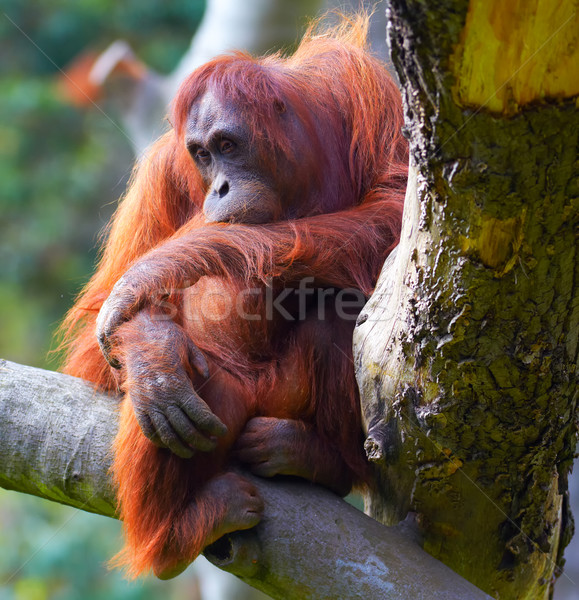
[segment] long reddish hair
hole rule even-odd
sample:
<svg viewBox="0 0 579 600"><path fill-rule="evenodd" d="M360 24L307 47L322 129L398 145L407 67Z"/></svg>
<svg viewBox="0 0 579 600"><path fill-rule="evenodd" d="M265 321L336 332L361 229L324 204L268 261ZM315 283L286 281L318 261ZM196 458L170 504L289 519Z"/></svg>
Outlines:
<svg viewBox="0 0 579 600"><path fill-rule="evenodd" d="M356 282L364 292L370 292L383 259L398 240L406 182L408 154L406 142L400 133L403 119L399 92L383 65L365 50L369 17L344 18L338 26L321 32L319 22L310 26L296 52L287 59L278 54L258 59L241 52L219 57L200 67L184 81L172 105L171 118L174 128L158 141L136 167L127 193L114 216L97 270L64 321L62 328L66 358L65 370L108 388L116 385L105 362L101 358L94 337L94 322L99 309L116 282L136 259L176 234L185 224L189 230L204 225L202 208L205 192L202 182L183 140L185 126L192 105L208 89L233 101L248 121L256 143L271 145L273 150L291 155L292 146L274 114L287 100L308 126L314 144L322 149L318 154L332 166L322 165L317 176L328 174L319 189L323 192L310 213L321 215L351 207L374 207L379 226L355 230L349 212L333 222L346 238L357 232L362 245L376 248L376 266L361 271L353 254L351 263L357 273ZM293 231L284 253L289 265L315 243L316 222L309 226L291 222L286 225ZM247 259L261 279L268 276L268 243L259 236L261 227L254 226L242 243L262 247L257 265L249 250ZM386 253L382 250L385 237L391 240ZM211 224L204 226L215 228L227 225Z"/></svg>
<svg viewBox="0 0 579 600"><path fill-rule="evenodd" d="M274 149L291 155L291 142L273 114L287 99L306 122L316 146L344 149L339 154L340 164L319 171L333 174L319 187L323 192L312 212L323 214L349 207L375 204L382 226L359 231L365 243L379 248L384 242L373 236L388 236L394 246L398 240L407 172L407 145L400 132L403 122L399 91L381 63L366 51L368 16L344 18L338 26L322 31L318 22L310 26L296 52L287 59L278 54L259 59L241 52L219 57L200 67L185 80L172 105L171 118L174 128L158 141L136 167L129 190L114 216L97 270L68 314L61 328L67 357L65 370L107 387L116 385L105 362L101 359L94 339L94 322L99 309L115 283L136 259L177 233L186 224L191 228L204 224L201 209L204 198L203 184L183 142L184 129L192 104L209 88L233 101L250 124L257 143L269 144ZM308 227L295 227L292 245L285 250L288 261L303 254L304 248L313 244ZM353 234L348 215L344 215L344 236ZM367 292L375 282L362 277L362 288ZM254 227L251 236L259 242L259 227ZM385 254L378 251L377 259L382 262ZM319 156L337 155L322 151ZM371 280L378 274L372 268Z"/></svg>
<svg viewBox="0 0 579 600"><path fill-rule="evenodd" d="M125 375L111 370L100 352L95 335L95 317L117 281L146 253L156 267L147 271L149 291L162 287L177 288L205 276L213 277L230 291L274 280L278 288L314 276L318 287L355 288L367 295L372 291L384 260L399 239L407 171L407 145L401 134L402 110L399 92L384 67L365 50L369 18L359 15L325 32L312 25L294 55L284 59L279 53L259 60L242 53L219 57L198 69L183 83L171 109L172 128L137 165L128 191L114 216L96 272L65 319L62 329L67 356L65 371L113 390ZM212 362L221 368L203 391L210 406L234 433L242 430L247 419L255 416L257 399L273 399L256 412L279 419L287 415L309 422L328 449L327 455L340 454L355 481L367 481L367 466L362 449L359 402L351 360L351 322L316 323L299 338L270 339L255 323L238 318L215 326L205 336L193 327L184 331ZM316 196L305 198L305 217L258 225L207 223L202 212L206 189L185 144L185 129L193 105L208 90L234 104L248 123L255 143L272 162L280 155L301 164L278 117L288 104L297 113L321 162L314 173L296 172L316 180ZM220 464L203 465L212 456L197 456L189 462L157 449L140 431L129 400L123 404L114 468L128 544L118 560L136 574L151 567L161 555L192 560L203 548L212 525L224 511L224 499L197 497L200 485L228 463L225 453ZM126 348L149 358L156 369L169 368L154 344L147 345L137 322L144 312L123 325ZM248 350L253 343L270 351L269 361L253 361ZM285 357L297 375L281 376L278 366ZM137 382L123 381L129 395ZM297 392L291 385L303 391L299 406L295 406ZM324 332L339 341L325 344Z"/></svg>

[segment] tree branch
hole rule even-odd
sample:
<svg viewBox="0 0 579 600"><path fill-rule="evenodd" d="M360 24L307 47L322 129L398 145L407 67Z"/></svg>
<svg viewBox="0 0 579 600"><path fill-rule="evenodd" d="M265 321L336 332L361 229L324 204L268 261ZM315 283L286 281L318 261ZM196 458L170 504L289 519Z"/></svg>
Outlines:
<svg viewBox="0 0 579 600"><path fill-rule="evenodd" d="M265 500L266 510L262 522L255 529L230 535L213 545L205 554L212 562L275 598L297 600L379 598L387 600L428 597L434 600L484 599L488 597L420 548L408 523L394 528L380 525L328 491L305 482L252 478ZM0 487L27 493L111 517L115 516L115 502L109 474L111 459L110 448L116 429L118 401L97 391L80 379L0 360Z"/></svg>

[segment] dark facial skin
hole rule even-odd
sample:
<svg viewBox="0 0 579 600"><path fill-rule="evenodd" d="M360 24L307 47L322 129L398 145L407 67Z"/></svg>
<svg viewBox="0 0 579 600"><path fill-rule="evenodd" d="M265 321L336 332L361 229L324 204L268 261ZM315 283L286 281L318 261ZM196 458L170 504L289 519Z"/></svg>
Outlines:
<svg viewBox="0 0 579 600"><path fill-rule="evenodd" d="M306 134L303 127L291 110L278 114L284 126L290 129L295 145L304 149L300 154L300 175L295 163L282 156L275 158L275 173L271 172L258 144L251 143L249 128L232 103L218 99L211 91L207 91L192 108L186 134L187 147L208 189L203 208L204 214L209 222L231 222L257 224L302 216L299 207L308 205L308 193L303 182L309 179L302 174L307 170L307 163L314 160Z"/></svg>

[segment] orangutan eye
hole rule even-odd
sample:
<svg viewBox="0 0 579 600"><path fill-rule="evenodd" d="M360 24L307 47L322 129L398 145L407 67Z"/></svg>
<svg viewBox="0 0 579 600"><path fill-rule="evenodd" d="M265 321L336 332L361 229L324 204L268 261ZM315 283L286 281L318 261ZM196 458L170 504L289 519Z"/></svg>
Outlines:
<svg viewBox="0 0 579 600"><path fill-rule="evenodd" d="M210 157L210 153L206 149L199 147L195 152L195 158L204 161L208 160Z"/></svg>
<svg viewBox="0 0 579 600"><path fill-rule="evenodd" d="M227 154L232 153L236 146L235 143L227 139L223 139L220 143L220 152L223 154Z"/></svg>

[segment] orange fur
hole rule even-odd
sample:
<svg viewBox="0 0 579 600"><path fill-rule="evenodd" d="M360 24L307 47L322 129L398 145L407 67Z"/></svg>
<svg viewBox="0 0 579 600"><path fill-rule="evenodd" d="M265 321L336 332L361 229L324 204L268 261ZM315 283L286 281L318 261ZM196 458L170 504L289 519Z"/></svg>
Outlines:
<svg viewBox="0 0 579 600"><path fill-rule="evenodd" d="M241 53L216 59L198 69L183 84L173 104L173 130L166 134L137 166L128 192L114 218L98 269L64 322L65 343L69 350L65 370L112 391L120 385L127 395L123 402L114 469L127 544L117 561L135 575L150 568L157 561L190 561L209 543L210 533L225 511L224 500L205 491L215 475L228 469L229 450L249 419L258 416L301 419L321 440L316 448L296 447L296 453L313 453L313 460L330 464L339 458L358 483L368 478L362 447L359 402L351 360L352 323L330 316L325 322L312 320L300 325L265 319L267 291L278 293L285 287L297 287L301 277L314 277L316 288L354 288L370 294L386 256L398 241L407 171L407 147L401 136L402 112L398 91L384 68L364 50L367 22L362 17L321 35L310 30L294 55L288 59L276 55L257 60ZM206 383L190 372L196 390L230 429L215 452L198 454L187 461L157 447L141 434L129 398L140 382L107 367L94 336L96 315L117 280L142 256L157 268L147 270L147 291L187 288L171 326L194 341L207 357L213 376ZM259 225L205 223L201 209L206 192L182 139L191 107L207 88L234 101L253 131L254 142L273 156L280 151L299 163L291 143L270 113L276 101L290 103L311 132L311 142L321 157L317 172L303 174L323 182L305 218ZM159 346L142 338L143 324L152 314L146 307L119 330L115 349L120 358L138 348L159 372L171 370ZM262 292L248 299L252 314L261 315L261 320L244 320L233 314L215 321L198 292L214 286L233 301L241 290L256 286Z"/></svg>

